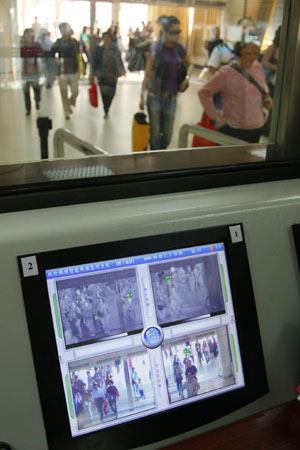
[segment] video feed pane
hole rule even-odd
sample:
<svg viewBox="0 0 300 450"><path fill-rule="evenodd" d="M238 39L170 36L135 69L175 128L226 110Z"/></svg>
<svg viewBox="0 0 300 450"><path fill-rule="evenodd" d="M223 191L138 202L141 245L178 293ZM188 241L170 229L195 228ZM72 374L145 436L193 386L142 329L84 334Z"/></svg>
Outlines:
<svg viewBox="0 0 300 450"><path fill-rule="evenodd" d="M94 275L77 277L56 281L62 325L66 348L76 347L79 344L95 342L107 337L139 330L143 328L142 314L140 306L136 272L133 268L117 271Z"/></svg>
<svg viewBox="0 0 300 450"><path fill-rule="evenodd" d="M164 364L170 403L178 402L184 399L203 395L236 383L233 370L232 357L229 343L227 327L224 326L198 334L188 335L179 339L165 342L162 348Z"/></svg>
<svg viewBox="0 0 300 450"><path fill-rule="evenodd" d="M218 314L225 313L225 308L217 255L213 255L201 257L150 265L150 271L158 323L163 324L181 321L205 315Z"/></svg>
<svg viewBox="0 0 300 450"><path fill-rule="evenodd" d="M143 351L130 352L119 354L109 355L109 357L96 357L74 362L69 364L69 374L71 383L73 403L77 422L78 430L93 428L100 428L108 423L124 417L131 416L156 407L149 358L147 352Z"/></svg>

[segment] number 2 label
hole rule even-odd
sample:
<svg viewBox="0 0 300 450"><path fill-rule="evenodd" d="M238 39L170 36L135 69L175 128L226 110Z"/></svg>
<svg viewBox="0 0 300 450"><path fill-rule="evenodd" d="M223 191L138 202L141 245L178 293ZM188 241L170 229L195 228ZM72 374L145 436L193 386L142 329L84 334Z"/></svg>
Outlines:
<svg viewBox="0 0 300 450"><path fill-rule="evenodd" d="M32 256L21 258L22 269L23 271L23 276L25 277L38 275L39 274L38 267L37 263L36 256L32 255L34 256Z"/></svg>

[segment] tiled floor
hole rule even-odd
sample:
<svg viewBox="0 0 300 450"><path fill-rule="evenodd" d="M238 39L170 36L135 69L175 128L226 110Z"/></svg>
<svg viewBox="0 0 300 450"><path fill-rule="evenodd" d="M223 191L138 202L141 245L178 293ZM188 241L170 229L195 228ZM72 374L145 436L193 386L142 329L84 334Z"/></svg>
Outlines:
<svg viewBox="0 0 300 450"><path fill-rule="evenodd" d="M121 78L118 83L117 92L112 104L109 118L105 120L103 116L103 109L101 101L97 109L90 106L88 95L89 84L87 80L80 81L80 91L75 110L71 120L65 120L63 112L59 89L57 82L51 89L42 88L41 110L37 111L33 108L31 116L26 116L22 89L19 83L0 87L0 134L1 138L0 151L0 164L17 163L23 161L36 161L40 159L40 141L37 126L37 117L49 117L52 121L52 129L49 133L48 141L49 147L49 157L53 159L53 133L60 128L66 128L79 137L105 150L111 154L125 154L131 152L131 131L133 115L139 110L139 99L141 83L143 74L133 73L128 73L126 78ZM186 93L178 95L176 116L172 141L169 148L177 148L179 128L186 122L198 122L203 112L197 94L200 87L196 72ZM65 158L71 158L83 157L80 153L66 145Z"/></svg>

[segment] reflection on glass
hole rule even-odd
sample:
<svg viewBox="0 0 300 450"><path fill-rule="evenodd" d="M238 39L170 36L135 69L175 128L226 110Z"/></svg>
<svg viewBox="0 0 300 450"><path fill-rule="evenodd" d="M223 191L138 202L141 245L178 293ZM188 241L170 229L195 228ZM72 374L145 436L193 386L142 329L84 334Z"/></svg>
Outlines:
<svg viewBox="0 0 300 450"><path fill-rule="evenodd" d="M1 108L1 163L40 160L40 142L36 121L38 117L49 117L53 123L53 132L60 128L66 128L79 137L105 150L110 154L124 154L132 152L132 123L134 115L143 108L150 126L149 150L178 148L180 128L188 122L200 123L205 111L211 122L210 128L232 137L249 142L268 142L273 115L272 108L278 58L283 1L248 1L246 9L244 0L236 0L219 9L199 8L182 5L178 8L171 4L158 5L101 2L75 1L24 0L17 2L17 10L12 1L7 0L2 7L0 21L0 86ZM99 108L92 107L89 100L89 89L95 75L98 82ZM72 158L80 156L76 149L67 146L65 157ZM53 156L52 133L49 137L49 157ZM213 142L223 146L220 135ZM185 145L192 146L192 134ZM254 78L255 83L245 76L242 71ZM18 122L18 134L14 131Z"/></svg>

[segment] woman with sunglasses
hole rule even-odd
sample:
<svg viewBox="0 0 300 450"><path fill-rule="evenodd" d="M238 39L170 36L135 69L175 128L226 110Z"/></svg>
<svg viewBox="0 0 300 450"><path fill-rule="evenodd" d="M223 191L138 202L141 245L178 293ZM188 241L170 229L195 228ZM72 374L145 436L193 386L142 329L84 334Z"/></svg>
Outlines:
<svg viewBox="0 0 300 450"><path fill-rule="evenodd" d="M178 92L184 92L188 86L188 78L186 69L190 64L190 60L186 53L185 48L177 42L180 32L180 21L174 16L163 16L158 20L161 24L162 28L159 41L151 45L147 57L144 79L142 85L140 107L143 111L145 104L145 93L147 89L147 106L150 123L150 150L166 149L171 141L176 108L176 96Z"/></svg>

